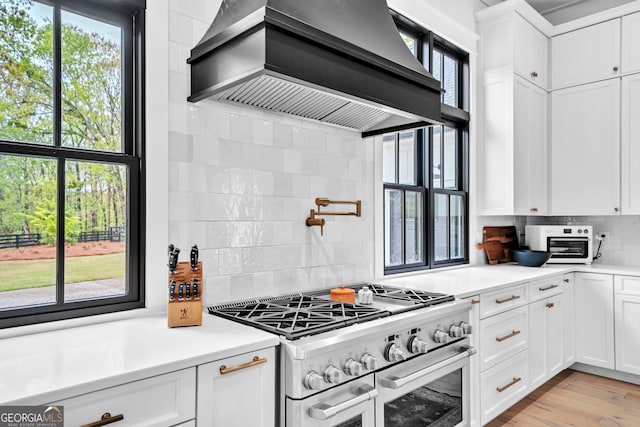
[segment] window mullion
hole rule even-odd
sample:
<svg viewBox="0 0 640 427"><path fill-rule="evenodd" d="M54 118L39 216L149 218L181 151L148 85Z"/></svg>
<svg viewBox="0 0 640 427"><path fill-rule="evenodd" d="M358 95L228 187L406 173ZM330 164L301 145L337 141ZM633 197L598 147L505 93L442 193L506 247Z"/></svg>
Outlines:
<svg viewBox="0 0 640 427"><path fill-rule="evenodd" d="M53 88L54 92L53 97L54 108L53 127L54 146L58 148L62 146L62 51L62 38L61 9L59 5L54 6L53 31ZM65 232L65 193L64 188L65 172L65 162L63 158L57 160L57 181L56 242L56 305L60 305L64 304L64 264Z"/></svg>

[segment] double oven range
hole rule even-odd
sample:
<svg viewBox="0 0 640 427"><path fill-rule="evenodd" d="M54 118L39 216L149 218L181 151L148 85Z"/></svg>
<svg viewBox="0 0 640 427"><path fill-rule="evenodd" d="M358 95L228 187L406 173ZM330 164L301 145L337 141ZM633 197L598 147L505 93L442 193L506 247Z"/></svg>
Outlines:
<svg viewBox="0 0 640 427"><path fill-rule="evenodd" d="M278 396L280 425L288 427L329 426L336 427L469 426L470 413L469 396L469 357L476 352L469 344L472 331L469 324L470 302L447 295L374 284L355 284L350 286L357 292L365 285L373 292L373 301L368 299L366 304L352 304L330 300L328 291L317 291L244 301L209 307L210 313L280 335Z"/></svg>

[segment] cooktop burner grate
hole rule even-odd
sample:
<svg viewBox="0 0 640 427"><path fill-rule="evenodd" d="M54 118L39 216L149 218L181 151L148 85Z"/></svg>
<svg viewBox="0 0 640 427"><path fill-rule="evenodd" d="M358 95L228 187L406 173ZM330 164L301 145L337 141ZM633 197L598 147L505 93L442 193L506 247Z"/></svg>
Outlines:
<svg viewBox="0 0 640 427"><path fill-rule="evenodd" d="M240 301L221 305L208 307L209 313L283 336L292 341L305 336L318 334L343 327L392 315L389 310L373 307L369 305L353 304L334 301L328 298L326 290L298 294L293 294ZM375 298L383 299L398 300L408 303L406 310L416 309L455 300L454 296L375 284L362 283L347 286L357 291L366 285L373 293Z"/></svg>

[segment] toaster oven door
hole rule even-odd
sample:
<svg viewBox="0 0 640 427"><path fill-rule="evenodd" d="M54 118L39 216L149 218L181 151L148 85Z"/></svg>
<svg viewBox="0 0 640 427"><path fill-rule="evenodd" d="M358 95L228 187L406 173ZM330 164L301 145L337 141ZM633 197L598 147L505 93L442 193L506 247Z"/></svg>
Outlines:
<svg viewBox="0 0 640 427"><path fill-rule="evenodd" d="M547 244L548 250L551 254L551 259L557 260L557 262L586 261L589 257L591 252L590 250L591 240L587 237L547 237Z"/></svg>

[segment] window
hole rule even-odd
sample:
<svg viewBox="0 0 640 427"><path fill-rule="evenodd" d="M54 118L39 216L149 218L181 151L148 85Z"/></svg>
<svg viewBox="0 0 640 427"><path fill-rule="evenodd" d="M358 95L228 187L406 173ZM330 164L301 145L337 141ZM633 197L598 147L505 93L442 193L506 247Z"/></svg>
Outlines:
<svg viewBox="0 0 640 427"><path fill-rule="evenodd" d="M74 0L0 0L0 328L129 309L144 306L142 255L142 158L141 53L144 3L111 1L93 2Z"/></svg>
<svg viewBox="0 0 640 427"><path fill-rule="evenodd" d="M444 125L387 134L383 136L384 234L384 274L467 263L468 259L468 184L467 180L468 160L468 55L464 52L401 16L394 14L400 33L408 48L442 85L443 91L441 107Z"/></svg>

